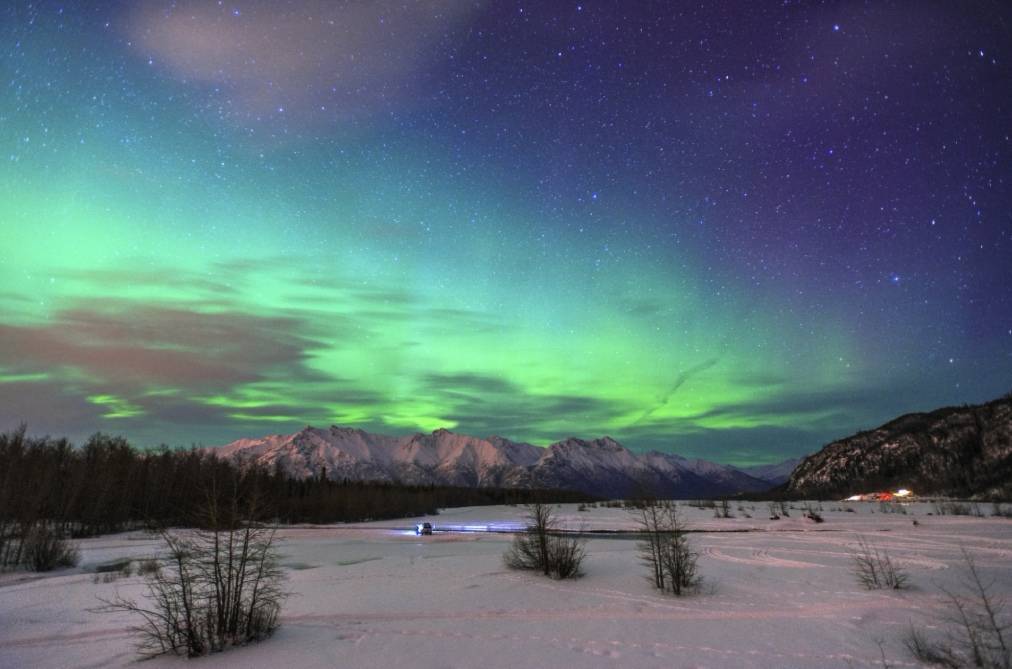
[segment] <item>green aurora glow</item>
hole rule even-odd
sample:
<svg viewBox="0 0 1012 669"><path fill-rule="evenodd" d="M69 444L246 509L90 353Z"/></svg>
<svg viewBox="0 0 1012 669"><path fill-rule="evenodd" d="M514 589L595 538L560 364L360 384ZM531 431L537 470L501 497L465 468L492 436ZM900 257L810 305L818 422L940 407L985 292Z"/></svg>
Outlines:
<svg viewBox="0 0 1012 669"><path fill-rule="evenodd" d="M98 429L124 434L141 444L211 442L335 423L395 434L444 427L481 436L494 433L543 445L562 437L611 435L635 449L656 448L744 464L782 459L921 403L962 400L950 370L917 372L930 347L890 328L889 294L855 294L810 266L758 280L734 252L732 237L700 225L685 205L699 193L673 185L663 206L618 178L563 203L540 194L537 178L489 156L484 145L456 145L451 136L407 131L402 118L315 126L307 119L238 124L214 111L217 97L126 43L124 31L99 35L102 24L84 13L78 17L39 16L28 38L21 14L4 22L5 43L20 42L2 58L3 159L0 163L0 429L27 419L31 428L80 436ZM894 307L905 332L937 331L931 308ZM966 391L976 400L1000 388L1000 368ZM581 191L583 178L565 177L565 193ZM964 376L984 361L971 361L959 369Z"/></svg>

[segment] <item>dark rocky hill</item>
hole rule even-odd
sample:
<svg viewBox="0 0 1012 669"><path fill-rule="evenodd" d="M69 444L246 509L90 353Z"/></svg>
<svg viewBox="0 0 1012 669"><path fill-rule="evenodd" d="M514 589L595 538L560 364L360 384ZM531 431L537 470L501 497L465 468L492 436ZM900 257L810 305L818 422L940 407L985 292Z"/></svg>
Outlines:
<svg viewBox="0 0 1012 669"><path fill-rule="evenodd" d="M860 492L903 487L913 490L916 494L1009 499L1012 495L1012 393L1000 399L980 405L941 408L931 412L907 414L872 430L830 443L818 452L806 457L792 473L784 490L788 496L827 498L843 497Z"/></svg>

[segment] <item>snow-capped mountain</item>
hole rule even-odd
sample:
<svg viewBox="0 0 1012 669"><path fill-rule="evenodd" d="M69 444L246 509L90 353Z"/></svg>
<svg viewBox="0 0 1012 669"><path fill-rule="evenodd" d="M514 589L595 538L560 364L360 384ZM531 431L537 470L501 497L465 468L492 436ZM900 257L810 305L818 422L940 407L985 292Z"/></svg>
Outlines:
<svg viewBox="0 0 1012 669"><path fill-rule="evenodd" d="M375 480L407 484L572 489L603 497L623 497L638 494L649 494L666 497L700 497L759 491L769 488L769 483L729 466L654 451L637 455L609 437L587 441L572 437L543 448L495 436L485 439L454 433L444 429L401 437L372 434L358 429L333 426L328 429L308 427L291 435L273 435L258 439L242 439L212 450L221 457L272 468L279 467L294 477L325 476L334 480Z"/></svg>
<svg viewBox="0 0 1012 669"><path fill-rule="evenodd" d="M801 461L801 458L792 458L776 464L759 465L739 468L739 470L753 477L768 482L772 485L780 485L789 480L790 476L793 471Z"/></svg>

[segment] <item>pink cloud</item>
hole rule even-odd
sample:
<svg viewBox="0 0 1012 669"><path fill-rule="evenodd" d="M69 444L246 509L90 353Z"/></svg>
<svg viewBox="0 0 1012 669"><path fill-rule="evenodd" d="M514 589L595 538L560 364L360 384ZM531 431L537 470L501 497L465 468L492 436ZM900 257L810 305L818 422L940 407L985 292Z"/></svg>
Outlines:
<svg viewBox="0 0 1012 669"><path fill-rule="evenodd" d="M178 2L170 11L150 3L138 3L127 24L128 35L139 54L186 82L198 84L210 90L221 113L245 125L282 115L311 124L350 120L407 102L417 89L419 77L437 58L439 41L472 12L475 4L458 0L433 0L396 5L386 3L310 0L296 4L261 1L215 4L204 2Z"/></svg>
<svg viewBox="0 0 1012 669"><path fill-rule="evenodd" d="M302 322L292 318L266 318L237 313L201 313L175 308L106 303L106 306L88 305L57 312L46 325L0 325L0 366L48 370L67 368L82 370L97 381L138 386L163 385L199 385L206 389L228 387L236 383L256 380L272 369L283 369L294 378L308 374L302 366L307 342L299 333Z"/></svg>

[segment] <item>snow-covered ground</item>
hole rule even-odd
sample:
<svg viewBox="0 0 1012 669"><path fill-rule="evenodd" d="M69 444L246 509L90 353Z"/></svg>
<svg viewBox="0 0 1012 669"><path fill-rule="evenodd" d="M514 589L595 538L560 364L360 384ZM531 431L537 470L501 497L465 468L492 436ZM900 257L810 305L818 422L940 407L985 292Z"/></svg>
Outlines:
<svg viewBox="0 0 1012 669"><path fill-rule="evenodd" d="M692 529L712 530L691 535L707 585L702 593L681 599L659 595L646 580L632 540L617 538L591 538L583 579L561 582L505 569L500 558L511 536L491 533L443 533L421 538L402 530L428 519L437 527L502 525L522 521L521 507L477 507L448 510L435 517L344 526L302 527L281 530L281 549L290 591L279 632L267 642L196 660L162 657L138 665L144 667L255 667L293 669L304 667L478 667L485 669L524 667L881 667L880 641L891 667L918 666L903 650L901 639L912 623L929 631L944 603L938 586L955 587L963 572L960 548L967 548L999 594L1012 595L1012 519L929 516L930 506L913 504L906 515L881 513L878 503L823 504L824 524L802 519L799 506L788 519L769 521L765 504L744 504L753 518L714 519L712 511L682 507ZM95 566L120 558L152 556L159 543L139 531L81 541L81 567L45 575L18 573L0 575L0 667L124 667L136 661L128 615L91 613L101 597L142 594L142 576L95 583ZM865 591L851 574L851 552L860 533L909 571L912 587L904 591ZM557 510L571 528L620 529L634 526L625 510L593 508L583 512L568 504ZM832 510L847 506L857 513Z"/></svg>

